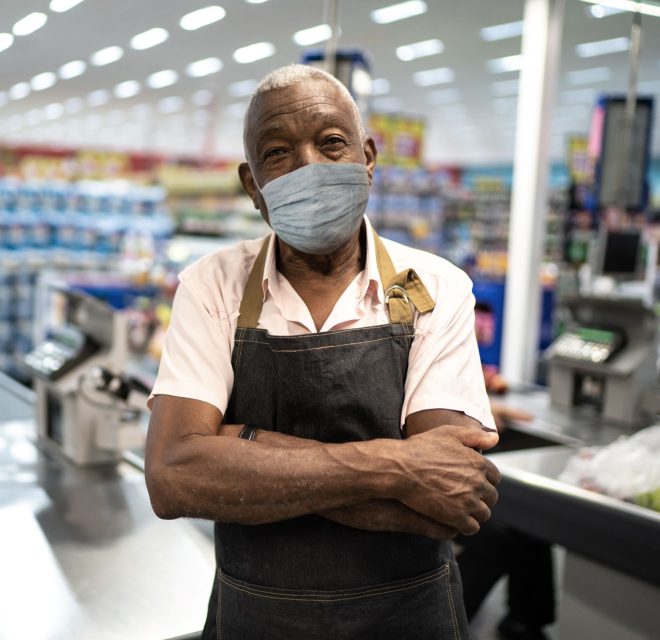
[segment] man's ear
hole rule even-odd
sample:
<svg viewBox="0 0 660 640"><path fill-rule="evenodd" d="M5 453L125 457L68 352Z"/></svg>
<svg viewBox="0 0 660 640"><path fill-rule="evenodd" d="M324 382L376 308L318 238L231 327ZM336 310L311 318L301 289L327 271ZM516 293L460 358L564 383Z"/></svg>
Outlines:
<svg viewBox="0 0 660 640"><path fill-rule="evenodd" d="M376 166L377 152L376 146L374 141L370 136L364 139L363 147L366 159L366 163L370 185L372 183L375 166Z"/></svg>
<svg viewBox="0 0 660 640"><path fill-rule="evenodd" d="M240 180L244 189L248 196L252 199L255 209L260 209L258 195L258 191L254 177L248 163L244 162L239 165L238 170Z"/></svg>

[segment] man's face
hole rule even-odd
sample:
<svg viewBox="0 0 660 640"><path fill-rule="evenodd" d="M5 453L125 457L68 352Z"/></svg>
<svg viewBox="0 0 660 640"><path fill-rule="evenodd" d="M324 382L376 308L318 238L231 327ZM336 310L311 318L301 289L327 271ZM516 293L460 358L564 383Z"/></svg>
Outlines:
<svg viewBox="0 0 660 640"><path fill-rule="evenodd" d="M248 124L249 132L247 143L251 161L240 166L239 172L244 188L268 222L267 209L257 185L262 188L274 179L311 163L327 163L340 162L366 164L370 182L375 164L376 151L373 141L369 138L361 140L359 128L350 105L335 86L323 79L302 83L286 89L272 90L262 95L258 101Z"/></svg>

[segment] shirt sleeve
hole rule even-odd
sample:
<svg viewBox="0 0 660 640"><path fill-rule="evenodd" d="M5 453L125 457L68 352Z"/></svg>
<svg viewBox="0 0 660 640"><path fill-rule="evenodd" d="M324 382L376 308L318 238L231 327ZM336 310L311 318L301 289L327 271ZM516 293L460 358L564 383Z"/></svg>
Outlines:
<svg viewBox="0 0 660 640"><path fill-rule="evenodd" d="M460 411L491 428L495 427L485 386L475 332L474 297L471 290L471 280L463 273L457 285L446 300L439 300L433 312L420 316L417 322L416 335L411 347L404 405L402 412L402 425L407 416L418 411L438 408Z"/></svg>
<svg viewBox="0 0 660 640"><path fill-rule="evenodd" d="M204 401L218 408L223 414L226 410L234 378L231 363L231 343L228 316L204 305L190 284L183 280L178 287L174 299L170 324L165 339L157 378L148 402L149 409L154 397L161 394L181 397Z"/></svg>

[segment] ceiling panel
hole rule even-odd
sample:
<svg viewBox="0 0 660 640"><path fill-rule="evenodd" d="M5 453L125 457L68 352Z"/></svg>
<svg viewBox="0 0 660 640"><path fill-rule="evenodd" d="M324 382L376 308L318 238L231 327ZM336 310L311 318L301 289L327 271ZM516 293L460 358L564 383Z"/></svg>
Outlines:
<svg viewBox="0 0 660 640"><path fill-rule="evenodd" d="M324 0L271 0L255 5L242 0L216 0L227 10L225 19L192 32L179 28L179 20L184 13L206 6L212 0L86 0L65 13L50 12L48 0L1 0L0 32L10 32L14 22L35 10L49 15L45 27L21 38L0 54L0 139L10 143L26 141L67 144L97 144L110 148L153 149L199 154L211 129L218 155L237 158L241 153L241 118L246 98L230 96L229 85L242 80L257 79L275 67L299 60L303 49L292 42L293 32L323 23ZM391 90L375 102L381 108L423 115L428 123L426 154L431 161L479 163L508 162L513 156L518 72L491 73L486 61L520 53L521 37L485 43L479 36L480 28L522 19L523 0L428 0L426 14L382 26L371 21L370 11L388 4L388 0L344 0L340 2L341 46L357 46L369 53L374 77L388 79ZM596 19L588 15L589 5L578 0L567 0L556 120L551 124L554 156L561 156L567 132L586 132L593 95L602 91L626 91L629 55L626 51L585 59L576 55L576 44L628 36L632 17L626 13ZM126 53L118 62L102 67L91 67L83 74L16 101L2 96L13 85L77 59L87 60L94 51L112 45L122 46ZM645 16L640 79L644 91L660 98L660 18ZM65 100L78 97L85 100L92 91L110 90L125 80L137 80L144 86L137 96L126 99L111 98L102 106L85 105L78 113L59 113L62 109L45 107L54 103L77 106ZM407 62L397 59L396 46L438 37L445 44L443 53ZM236 64L231 55L236 48L259 41L270 41L277 47L275 56L249 64ZM129 48L131 36L153 27L167 28L171 36L165 43L141 52ZM447 66L456 72L452 83L423 88L414 84L412 72ZM183 73L188 62L212 56L221 58L224 68L214 75L194 80ZM179 73L179 81L167 88L149 89L143 85L150 73L169 68ZM608 69L609 79L577 85L582 78L569 73L602 67ZM199 108L192 97L201 89L210 90L215 97L211 106ZM165 98L182 98L166 103L175 113L159 114L158 107ZM660 154L660 124L656 120L655 153Z"/></svg>

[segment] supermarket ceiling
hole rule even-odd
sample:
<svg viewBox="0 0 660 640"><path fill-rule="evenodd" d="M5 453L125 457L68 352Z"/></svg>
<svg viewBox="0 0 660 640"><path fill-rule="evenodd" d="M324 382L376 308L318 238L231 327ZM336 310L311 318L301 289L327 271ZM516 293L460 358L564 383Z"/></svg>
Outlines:
<svg viewBox="0 0 660 640"><path fill-rule="evenodd" d="M306 46L294 43L293 34L324 23L324 0L0 0L0 142L53 144L197 154L210 151L229 158L241 157L241 122L248 94L256 81L272 68L299 60ZM372 12L396 0L339 0L340 47L359 47L371 57L375 91L373 110L418 114L427 120L426 156L430 161L466 163L506 162L512 159L516 112L516 102L523 0L416 0L407 4L427 11L398 21L376 23ZM551 135L553 157L562 158L569 133L586 133L593 98L602 91L625 92L628 79L628 55L631 13L615 12L577 0L566 0L560 80ZM644 16L640 90L660 100L660 17ZM656 108L654 153L660 155L660 108ZM181 18L216 1L221 8ZM308 41L325 37L322 29L307 34ZM396 51L399 46L422 42L421 46ZM482 30L499 25L509 25L498 30Z"/></svg>

